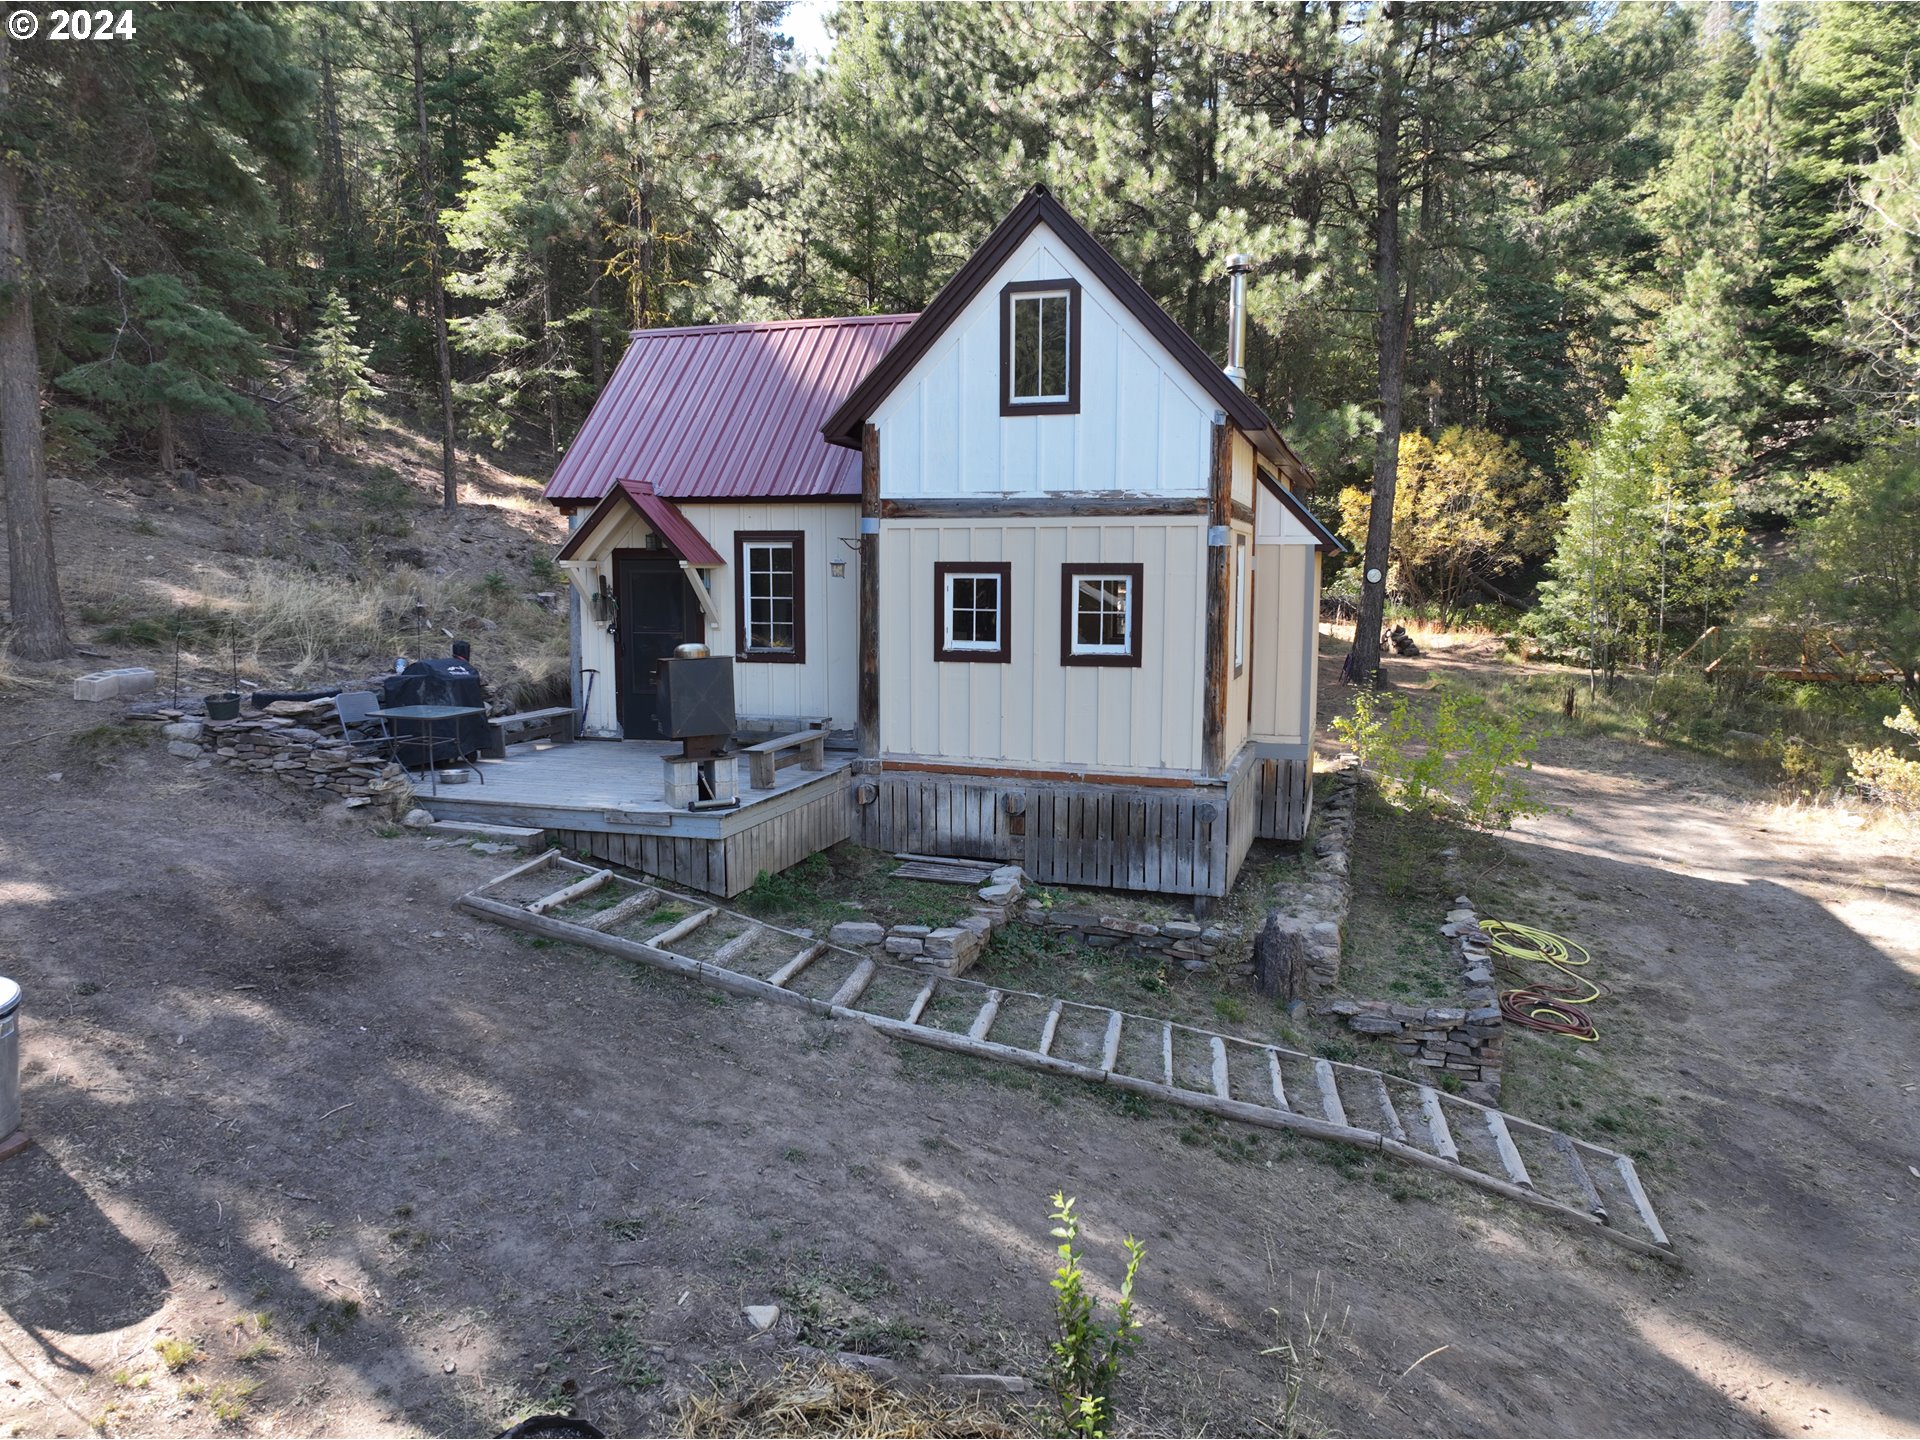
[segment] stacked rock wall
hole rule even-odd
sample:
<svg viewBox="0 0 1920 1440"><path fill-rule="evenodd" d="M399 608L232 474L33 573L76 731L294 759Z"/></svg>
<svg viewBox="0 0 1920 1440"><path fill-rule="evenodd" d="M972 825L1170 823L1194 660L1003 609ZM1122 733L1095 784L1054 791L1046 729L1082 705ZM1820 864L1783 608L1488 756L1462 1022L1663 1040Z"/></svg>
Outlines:
<svg viewBox="0 0 1920 1440"><path fill-rule="evenodd" d="M1358 769L1356 757L1343 756L1322 800L1317 806L1317 829L1312 860L1305 881L1290 886L1287 899L1268 918L1268 923L1296 934L1314 991L1334 990L1339 983L1344 928L1351 903L1350 853L1355 829Z"/></svg>
<svg viewBox="0 0 1920 1440"><path fill-rule="evenodd" d="M1463 990L1462 1005L1425 1007L1375 1000L1341 1000L1321 1006L1318 1014L1343 1019L1353 1032L1389 1044L1416 1063L1457 1076L1470 1098L1497 1104L1502 1076L1504 1025L1494 981L1491 951L1468 896L1458 896L1441 931L1453 939Z"/></svg>
<svg viewBox="0 0 1920 1440"><path fill-rule="evenodd" d="M217 762L254 773L268 774L301 789L330 793L363 805L381 803L401 812L411 804L412 788L406 772L398 763L374 757L339 736L330 736L288 718L269 716L231 721L182 721L165 727L171 748L180 747L175 753L209 753Z"/></svg>

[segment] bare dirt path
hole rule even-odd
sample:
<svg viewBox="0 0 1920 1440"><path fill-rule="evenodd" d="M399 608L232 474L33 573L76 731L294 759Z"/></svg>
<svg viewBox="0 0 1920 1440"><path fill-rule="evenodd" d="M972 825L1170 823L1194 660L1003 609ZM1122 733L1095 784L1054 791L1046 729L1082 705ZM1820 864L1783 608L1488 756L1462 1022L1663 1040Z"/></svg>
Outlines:
<svg viewBox="0 0 1920 1440"><path fill-rule="evenodd" d="M1555 742L1540 777L1575 813L1526 823L1510 843L1540 901L1608 957L1620 1069L1662 1103L1670 1131L1655 1182L1689 1269L1640 1261L1483 1198L1323 1147L1126 1109L1099 1095L898 1048L862 1032L711 996L560 948L531 948L453 912L456 895L506 862L320 822L279 790L189 773L158 749L132 749L96 771L52 740L14 750L0 798L0 967L28 990L26 1108L38 1147L0 1166L0 1427L18 1434L489 1433L565 1386L609 1430L661 1429L682 1396L811 1343L894 1352L908 1372L1040 1370L1047 1310L1046 1196L1058 1186L1081 1196L1096 1273L1116 1274L1123 1231L1146 1240L1145 1344L1124 1385L1122 1419L1132 1433L1267 1433L1279 1424L1285 1367L1268 1349L1306 1314L1332 1319L1308 1428L1350 1434L1827 1434L1920 1432L1919 1159L1920 871L1885 838L1802 824L1720 793L1717 771L1671 754L1596 742ZM75 723L67 704L0 701L8 741ZM775 1337L751 1339L739 1307L774 1300L788 1311ZM176 1375L152 1347L167 1336L191 1341L200 1355Z"/></svg>

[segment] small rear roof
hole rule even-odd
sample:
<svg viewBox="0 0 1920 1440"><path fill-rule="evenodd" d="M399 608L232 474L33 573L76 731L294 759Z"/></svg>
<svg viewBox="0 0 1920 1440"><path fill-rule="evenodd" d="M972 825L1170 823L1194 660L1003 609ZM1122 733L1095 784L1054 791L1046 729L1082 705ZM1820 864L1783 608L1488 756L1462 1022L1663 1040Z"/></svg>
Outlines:
<svg viewBox="0 0 1920 1440"><path fill-rule="evenodd" d="M678 500L855 497L860 489L860 454L826 442L820 427L916 317L892 314L638 331L542 494L550 502L595 502L620 479L646 481L659 496Z"/></svg>

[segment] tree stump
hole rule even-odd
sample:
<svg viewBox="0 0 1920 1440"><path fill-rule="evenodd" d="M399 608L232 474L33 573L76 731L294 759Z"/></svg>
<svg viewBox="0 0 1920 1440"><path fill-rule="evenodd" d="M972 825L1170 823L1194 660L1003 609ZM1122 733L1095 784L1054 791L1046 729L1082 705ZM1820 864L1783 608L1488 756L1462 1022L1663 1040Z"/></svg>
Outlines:
<svg viewBox="0 0 1920 1440"><path fill-rule="evenodd" d="M1306 965L1300 932L1277 912L1269 914L1256 938L1253 954L1254 980L1259 993L1284 1005L1303 997L1306 986Z"/></svg>

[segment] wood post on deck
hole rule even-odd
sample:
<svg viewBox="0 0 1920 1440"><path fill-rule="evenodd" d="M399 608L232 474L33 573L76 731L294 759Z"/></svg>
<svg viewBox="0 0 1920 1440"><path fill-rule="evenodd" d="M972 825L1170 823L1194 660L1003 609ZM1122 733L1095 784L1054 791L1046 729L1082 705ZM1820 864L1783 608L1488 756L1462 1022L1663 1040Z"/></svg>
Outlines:
<svg viewBox="0 0 1920 1440"><path fill-rule="evenodd" d="M1205 629L1206 643L1203 724L1203 768L1209 776L1221 775L1227 758L1224 752L1229 676L1230 566L1232 502L1232 430L1222 420L1212 426L1211 466L1208 481L1209 504L1208 517L1209 531L1205 575ZM1226 538L1222 543L1213 543L1224 531Z"/></svg>
<svg viewBox="0 0 1920 1440"><path fill-rule="evenodd" d="M878 617L880 605L879 546L880 489L878 432L873 423L863 426L859 552L858 661L859 667L857 724L860 756L873 758L879 754L880 695L878 669Z"/></svg>

